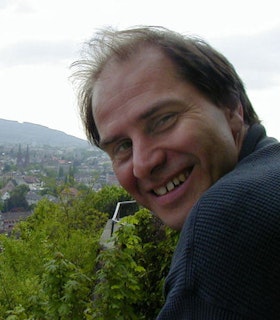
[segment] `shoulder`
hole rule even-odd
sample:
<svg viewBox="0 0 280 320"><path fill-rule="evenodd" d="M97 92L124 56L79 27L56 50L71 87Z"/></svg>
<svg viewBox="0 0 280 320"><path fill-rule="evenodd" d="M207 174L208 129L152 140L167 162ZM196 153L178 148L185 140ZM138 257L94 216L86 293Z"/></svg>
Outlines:
<svg viewBox="0 0 280 320"><path fill-rule="evenodd" d="M276 303L280 288L280 232L280 211L279 207L280 199L280 145L276 143L261 148L241 161L233 171L223 177L204 194L193 209L182 231L180 240L174 258L172 268L175 274L181 270L189 288L198 294L209 303L215 303L236 310L241 314L264 314L268 312L280 311Z"/></svg>
<svg viewBox="0 0 280 320"><path fill-rule="evenodd" d="M192 226L194 236L199 244L201 238L200 234L208 235L206 237L213 238L221 247L225 244L228 248L232 245L236 244L238 249L248 250L252 245L252 250L257 248L255 247L260 241L263 247L264 241L271 241L277 232L279 235L280 223L280 143L271 145L267 146L258 150L241 161L234 170L223 177L204 194L193 209L191 214L192 218L189 222Z"/></svg>
<svg viewBox="0 0 280 320"><path fill-rule="evenodd" d="M254 202L260 202L264 199L263 205L270 207L272 203L266 197L272 197L275 201L279 200L280 194L280 143L275 143L269 144L258 149L240 161L234 169L219 180L200 198L200 210L204 203L210 204L213 200L219 209L219 204L221 205L221 209L224 209L227 204L231 204L241 206L242 203L252 205L251 201ZM248 200L242 202L239 200L244 200Z"/></svg>

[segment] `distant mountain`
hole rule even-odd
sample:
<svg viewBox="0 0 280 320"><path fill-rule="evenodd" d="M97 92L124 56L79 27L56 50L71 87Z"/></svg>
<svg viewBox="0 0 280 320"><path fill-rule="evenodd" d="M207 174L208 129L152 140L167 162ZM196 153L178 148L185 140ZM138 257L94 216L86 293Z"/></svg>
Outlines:
<svg viewBox="0 0 280 320"><path fill-rule="evenodd" d="M18 144L39 145L37 146L46 145L56 147L86 147L89 145L87 141L67 134L61 131L48 128L48 127L27 122L20 123L15 121L0 119L0 144Z"/></svg>

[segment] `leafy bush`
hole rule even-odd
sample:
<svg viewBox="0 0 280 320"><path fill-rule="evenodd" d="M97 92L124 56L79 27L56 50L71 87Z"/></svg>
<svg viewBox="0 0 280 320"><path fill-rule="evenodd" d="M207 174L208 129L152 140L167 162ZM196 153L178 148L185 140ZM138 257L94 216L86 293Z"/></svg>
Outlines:
<svg viewBox="0 0 280 320"><path fill-rule="evenodd" d="M41 319L83 319L83 311L87 309L87 303L91 303L91 295L96 266L96 259L100 249L99 239L108 218L107 214L97 211L94 207L94 192L84 194L70 202L53 203L45 199L39 202L31 216L17 225L12 236L0 235L0 319ZM54 292L58 293L57 297Z"/></svg>
<svg viewBox="0 0 280 320"><path fill-rule="evenodd" d="M100 244L100 237L111 210L118 201L130 200L126 193L116 188L106 187L103 192L86 191L70 201L55 203L45 200L40 201L29 218L17 225L12 236L0 235L0 319L13 320L39 320L70 319L74 320L143 319L154 319L163 303L162 286L168 271L173 250L177 240L177 234L164 226L144 208L134 215L123 218L120 227L112 239L112 249L104 250ZM112 198L109 197L112 190Z"/></svg>
<svg viewBox="0 0 280 320"><path fill-rule="evenodd" d="M100 253L98 260L100 269L97 273L97 283L94 290L93 315L93 319L103 320L108 319L128 320L139 319L154 319L163 304L163 283L169 268L173 251L178 239L178 233L162 225L156 217L150 214L148 210L142 209L132 216L126 217L122 219L120 228L116 233L113 240L114 244L113 248Z"/></svg>

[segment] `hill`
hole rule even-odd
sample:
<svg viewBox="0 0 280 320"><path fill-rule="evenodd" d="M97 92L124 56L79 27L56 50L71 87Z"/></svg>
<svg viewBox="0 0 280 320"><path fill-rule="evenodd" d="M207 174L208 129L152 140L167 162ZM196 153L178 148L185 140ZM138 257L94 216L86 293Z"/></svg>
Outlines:
<svg viewBox="0 0 280 320"><path fill-rule="evenodd" d="M0 144L23 144L36 145L40 146L42 145L46 145L54 147L88 147L89 143L85 140L67 134L61 131L48 128L44 126L27 122L20 123L15 121L0 119Z"/></svg>

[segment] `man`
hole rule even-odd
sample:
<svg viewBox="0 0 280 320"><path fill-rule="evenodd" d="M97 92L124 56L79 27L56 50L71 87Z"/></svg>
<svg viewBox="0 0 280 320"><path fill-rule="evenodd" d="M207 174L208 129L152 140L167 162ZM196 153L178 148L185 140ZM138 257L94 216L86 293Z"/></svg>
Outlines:
<svg viewBox="0 0 280 320"><path fill-rule="evenodd" d="M280 319L280 160L280 144L274 139L268 138L248 98L241 80L228 60L201 39L189 38L163 28L144 27L123 31L103 30L89 44L87 58L73 65L79 68L75 75L80 81L79 99L81 114L89 140L108 153L112 161L114 171L121 185L140 203L155 213L167 225L182 232L165 285L166 302L157 319Z"/></svg>

